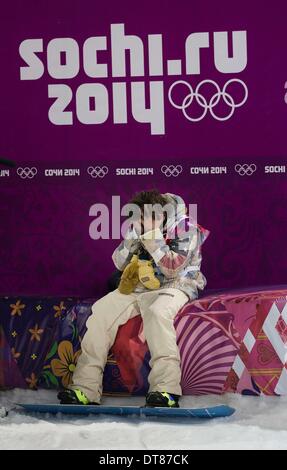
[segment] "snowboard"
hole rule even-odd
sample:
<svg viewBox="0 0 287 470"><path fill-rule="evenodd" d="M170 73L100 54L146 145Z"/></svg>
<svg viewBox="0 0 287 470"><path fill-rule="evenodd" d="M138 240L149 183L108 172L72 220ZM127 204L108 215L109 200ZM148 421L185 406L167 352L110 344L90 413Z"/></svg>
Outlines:
<svg viewBox="0 0 287 470"><path fill-rule="evenodd" d="M153 407L127 406L115 406L93 405L73 405L51 404L17 404L29 412L42 413L48 413L55 414L60 413L72 415L88 415L93 414L100 415L102 414L107 415L130 416L134 415L142 417L151 416L164 417L191 418L210 419L231 416L235 411L235 409L225 405L220 405L212 407L200 408L175 408Z"/></svg>

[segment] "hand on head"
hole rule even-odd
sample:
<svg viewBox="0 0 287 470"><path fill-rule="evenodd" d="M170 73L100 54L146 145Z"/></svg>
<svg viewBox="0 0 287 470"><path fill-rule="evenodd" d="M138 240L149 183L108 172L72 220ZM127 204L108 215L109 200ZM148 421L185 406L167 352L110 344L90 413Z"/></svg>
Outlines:
<svg viewBox="0 0 287 470"><path fill-rule="evenodd" d="M148 214L142 214L141 220L137 220L133 222L134 228L136 232L139 236L145 233L158 228L162 229L164 219L163 214L159 214L155 215L154 213L150 214L146 213Z"/></svg>

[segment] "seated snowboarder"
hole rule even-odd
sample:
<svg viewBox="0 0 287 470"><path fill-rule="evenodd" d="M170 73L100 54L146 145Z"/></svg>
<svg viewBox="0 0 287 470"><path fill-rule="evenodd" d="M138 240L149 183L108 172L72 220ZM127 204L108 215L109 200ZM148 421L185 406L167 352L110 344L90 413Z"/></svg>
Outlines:
<svg viewBox="0 0 287 470"><path fill-rule="evenodd" d="M109 351L115 340L119 327L138 314L142 315L143 325L143 332L151 354L149 380L149 391L146 397L146 406L178 407L181 394L181 380L180 357L176 339L176 334L173 322L180 309L190 300L197 298L199 289L204 289L207 280L200 271L201 259L201 246L209 232L191 221L186 213L186 207L181 197L170 193L162 194L155 190L141 192L135 195L130 202L138 207L140 217L130 225L125 238L115 250L112 257L116 268L123 272L118 288L103 297L92 305L92 314L87 321L87 331L82 341L82 350L69 388L58 393L61 404L100 404L102 392L102 383L103 373ZM173 215L169 216L170 211L152 214L144 209L153 205L163 208L167 205L173 209Z"/></svg>

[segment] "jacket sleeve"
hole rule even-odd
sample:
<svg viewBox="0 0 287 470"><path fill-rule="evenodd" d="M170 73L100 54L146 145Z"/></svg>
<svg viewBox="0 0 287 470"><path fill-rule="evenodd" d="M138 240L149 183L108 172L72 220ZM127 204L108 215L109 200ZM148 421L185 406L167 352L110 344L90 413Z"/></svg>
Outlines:
<svg viewBox="0 0 287 470"><path fill-rule="evenodd" d="M131 260L133 254L135 254L139 247L140 243L138 236L135 231L135 230L130 228L127 233L124 239L114 251L112 255L112 259L114 263L115 267L121 271L126 267Z"/></svg>
<svg viewBox="0 0 287 470"><path fill-rule="evenodd" d="M198 226L189 224L188 230L180 231L178 233L171 241L169 245L166 242L160 229L157 229L147 232L140 237L141 241L145 248L151 255L155 263L160 269L163 274L168 278L175 278L181 270L185 268L192 261L193 266L196 260L198 260L199 266L194 266L194 269L200 268L201 257L199 256L200 246L209 234L209 232L204 234Z"/></svg>

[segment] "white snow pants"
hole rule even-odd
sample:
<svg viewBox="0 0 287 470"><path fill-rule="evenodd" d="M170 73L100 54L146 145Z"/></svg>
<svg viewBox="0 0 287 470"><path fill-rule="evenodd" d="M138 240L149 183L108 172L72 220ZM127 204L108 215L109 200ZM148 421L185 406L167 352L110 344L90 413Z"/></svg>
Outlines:
<svg viewBox="0 0 287 470"><path fill-rule="evenodd" d="M150 387L148 391L164 391L178 395L182 394L180 384L181 380L180 357L176 341L176 334L173 323L175 316L181 308L188 300L188 296L181 290L174 288L163 288L140 293L123 294L117 289L111 292L93 304L92 309L92 314L87 321L87 331L82 341L82 351L75 370L72 383L68 388L75 389L80 389L90 401L99 402L102 394L102 381L108 353L115 340L119 326L124 324L131 318L140 314L143 320L143 330L151 355L150 365L151 369L148 379Z"/></svg>

